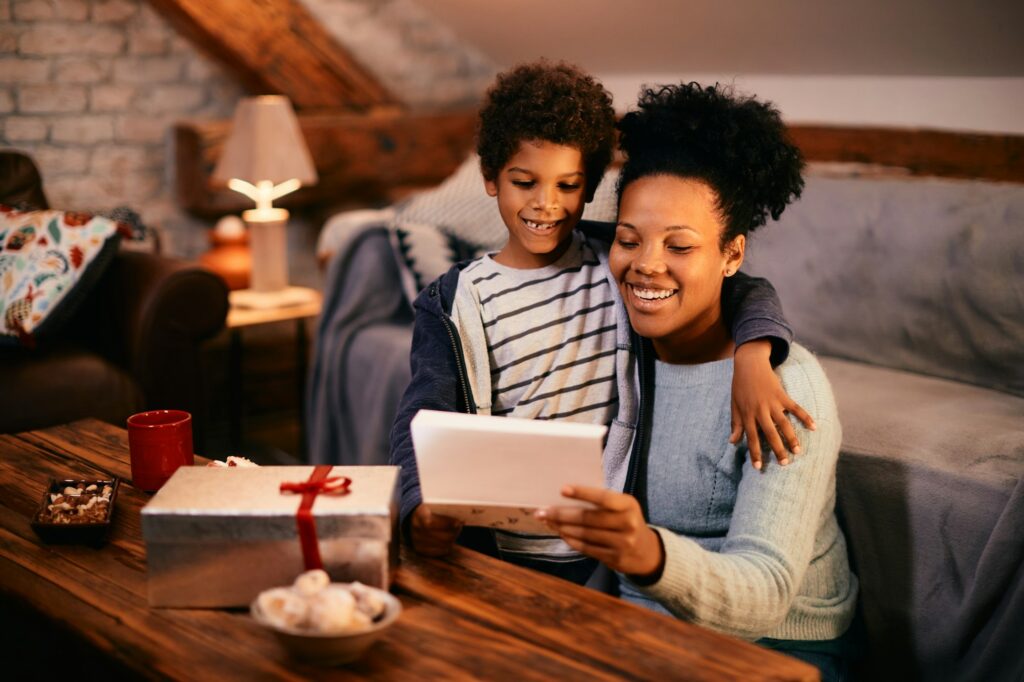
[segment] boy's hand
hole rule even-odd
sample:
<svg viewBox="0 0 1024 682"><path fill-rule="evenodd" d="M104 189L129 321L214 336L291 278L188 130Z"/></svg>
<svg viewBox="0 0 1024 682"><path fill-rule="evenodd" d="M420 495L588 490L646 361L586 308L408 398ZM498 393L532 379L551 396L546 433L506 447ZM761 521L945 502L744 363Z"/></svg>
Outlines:
<svg viewBox="0 0 1024 682"><path fill-rule="evenodd" d="M413 547L415 551L426 556L437 557L444 556L450 552L463 526L462 521L446 516L433 514L425 504L421 504L413 511L410 522L410 535Z"/></svg>
<svg viewBox="0 0 1024 682"><path fill-rule="evenodd" d="M535 512L536 517L543 520L572 548L600 561L613 570L636 576L648 576L661 570L664 559L664 553L658 536L646 523L638 502L634 496L599 488L566 486L562 491L563 496L595 503L598 508L553 507Z"/></svg>
<svg viewBox="0 0 1024 682"><path fill-rule="evenodd" d="M812 417L786 393L770 364L771 341L761 339L746 343L738 347L735 353L732 389L732 429L729 442L735 444L746 434L752 464L757 470L762 468L762 456L759 429L765 434L768 444L782 466L790 462L782 438L794 456L800 453L800 445L792 425L786 416L787 412L793 414L810 430L816 429Z"/></svg>

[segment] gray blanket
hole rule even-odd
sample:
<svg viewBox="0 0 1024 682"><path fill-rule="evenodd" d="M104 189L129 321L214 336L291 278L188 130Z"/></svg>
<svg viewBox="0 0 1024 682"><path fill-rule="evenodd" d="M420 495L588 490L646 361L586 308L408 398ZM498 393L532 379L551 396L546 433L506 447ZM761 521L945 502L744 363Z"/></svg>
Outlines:
<svg viewBox="0 0 1024 682"><path fill-rule="evenodd" d="M398 402L409 380L409 356L412 314L401 288L398 271L385 225L371 223L354 226L341 242L328 268L323 309L317 331L313 359L307 384L307 409L306 420L310 462L316 464L385 464L388 456L388 433Z"/></svg>

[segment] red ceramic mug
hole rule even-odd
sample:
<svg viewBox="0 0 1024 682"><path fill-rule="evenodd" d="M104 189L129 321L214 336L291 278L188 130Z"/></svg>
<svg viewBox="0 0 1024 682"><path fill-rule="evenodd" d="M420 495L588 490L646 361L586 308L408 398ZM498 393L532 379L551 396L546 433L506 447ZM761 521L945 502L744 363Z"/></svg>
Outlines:
<svg viewBox="0 0 1024 682"><path fill-rule="evenodd" d="M157 491L181 465L194 465L192 429L192 421L190 413L180 410L153 410L132 415L127 419L132 480L133 486L145 491Z"/></svg>

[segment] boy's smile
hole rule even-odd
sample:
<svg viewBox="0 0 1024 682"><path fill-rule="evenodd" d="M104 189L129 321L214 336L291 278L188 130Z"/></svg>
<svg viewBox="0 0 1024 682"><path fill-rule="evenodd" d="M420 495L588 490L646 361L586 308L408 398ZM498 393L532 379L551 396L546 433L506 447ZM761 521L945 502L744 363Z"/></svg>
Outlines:
<svg viewBox="0 0 1024 682"><path fill-rule="evenodd" d="M494 257L497 262L513 268L529 269L547 266L559 259L571 242L571 235L582 215L586 200L586 192L583 159L578 149L545 141L522 141L518 150L508 161L494 180L485 180L486 193L497 198L499 211L509 233L508 244Z"/></svg>

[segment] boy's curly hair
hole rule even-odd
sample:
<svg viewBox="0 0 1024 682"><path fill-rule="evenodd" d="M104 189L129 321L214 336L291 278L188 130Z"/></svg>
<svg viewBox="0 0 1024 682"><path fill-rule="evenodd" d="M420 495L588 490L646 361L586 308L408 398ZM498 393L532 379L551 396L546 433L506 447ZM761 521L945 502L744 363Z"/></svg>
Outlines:
<svg viewBox="0 0 1024 682"><path fill-rule="evenodd" d="M799 149L789 141L779 111L769 103L760 102L751 97L734 96L730 88L719 85L705 87L693 82L645 89L638 103L638 110L628 113L619 123L619 145L627 157L619 177L617 189L620 202L623 190L633 181L650 175L672 175L700 180L708 184L717 194L719 209L725 221L721 244L764 225L768 215L777 220L788 203L800 196L804 185L802 174L804 163Z"/></svg>
<svg viewBox="0 0 1024 682"><path fill-rule="evenodd" d="M520 65L498 76L494 85L488 90L485 102L480 112L477 145L483 176L489 180L495 180L501 169L517 151L521 142L529 140L545 141L579 149L583 158L587 199L591 199L612 157L615 132L615 115L610 94L601 84L575 66L563 62L553 63L543 59L532 63Z"/></svg>

